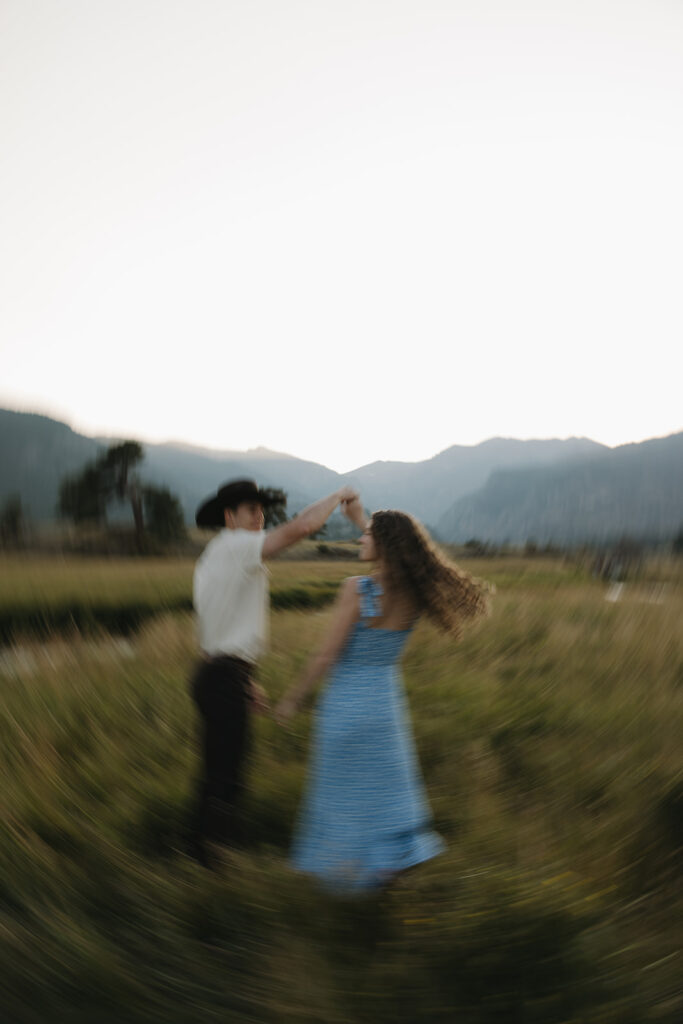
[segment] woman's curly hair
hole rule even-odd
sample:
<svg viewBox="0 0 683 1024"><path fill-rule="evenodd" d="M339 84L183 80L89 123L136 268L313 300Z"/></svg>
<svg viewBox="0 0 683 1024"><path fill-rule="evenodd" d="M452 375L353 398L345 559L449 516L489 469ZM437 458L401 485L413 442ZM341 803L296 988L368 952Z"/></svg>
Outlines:
<svg viewBox="0 0 683 1024"><path fill-rule="evenodd" d="M391 510L374 512L369 526L378 556L383 561L389 589L410 594L417 606L419 612L423 613L442 629L459 635L463 622L488 614L491 596L495 588L485 582L474 578L461 570L441 553L419 522L406 513Z"/></svg>

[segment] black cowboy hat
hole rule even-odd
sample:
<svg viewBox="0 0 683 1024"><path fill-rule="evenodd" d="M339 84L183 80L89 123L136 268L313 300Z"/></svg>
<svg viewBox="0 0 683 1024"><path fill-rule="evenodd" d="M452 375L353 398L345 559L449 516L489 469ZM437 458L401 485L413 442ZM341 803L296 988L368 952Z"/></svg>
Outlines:
<svg viewBox="0 0 683 1024"><path fill-rule="evenodd" d="M247 502L256 502L265 507L276 504L279 499L273 496L267 491L261 490L253 480L247 479L232 480L221 486L215 495L205 500L199 507L196 513L195 519L197 526L209 528L221 527L225 525L224 509L235 509L241 504Z"/></svg>

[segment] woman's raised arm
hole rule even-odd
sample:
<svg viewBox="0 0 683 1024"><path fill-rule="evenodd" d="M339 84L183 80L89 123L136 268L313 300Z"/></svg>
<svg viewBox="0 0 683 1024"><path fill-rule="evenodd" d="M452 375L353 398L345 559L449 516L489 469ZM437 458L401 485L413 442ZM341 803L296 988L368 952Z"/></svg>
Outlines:
<svg viewBox="0 0 683 1024"><path fill-rule="evenodd" d="M364 511L360 498L357 495L351 499L342 501L342 508L345 516L352 522L363 532L366 528L369 521Z"/></svg>
<svg viewBox="0 0 683 1024"><path fill-rule="evenodd" d="M321 646L309 661L300 679L290 687L275 708L274 716L281 725L294 714L317 683L327 672L339 655L354 624L359 619L359 598L356 585L356 577L344 580L335 603L331 624Z"/></svg>

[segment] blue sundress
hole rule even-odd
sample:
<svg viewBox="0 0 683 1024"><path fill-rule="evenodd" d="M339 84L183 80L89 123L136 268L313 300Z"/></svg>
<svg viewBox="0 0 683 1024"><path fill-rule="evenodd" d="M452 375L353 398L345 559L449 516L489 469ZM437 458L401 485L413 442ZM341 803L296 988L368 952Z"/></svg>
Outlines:
<svg viewBox="0 0 683 1024"><path fill-rule="evenodd" d="M394 873L436 856L445 848L442 838L432 830L430 809L423 786L398 663L411 630L390 630L373 627L370 621L381 613L379 584L370 576L357 578L361 613L317 703L308 781L295 832L292 850L292 866L334 888L363 891L386 882Z"/></svg>

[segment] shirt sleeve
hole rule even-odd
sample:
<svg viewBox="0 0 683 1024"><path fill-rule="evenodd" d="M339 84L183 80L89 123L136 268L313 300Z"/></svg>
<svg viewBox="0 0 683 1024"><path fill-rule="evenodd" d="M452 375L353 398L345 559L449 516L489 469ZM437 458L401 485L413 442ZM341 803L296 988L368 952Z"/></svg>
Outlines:
<svg viewBox="0 0 683 1024"><path fill-rule="evenodd" d="M266 531L236 530L234 538L236 553L245 572L250 572L262 566L262 552L266 535Z"/></svg>

